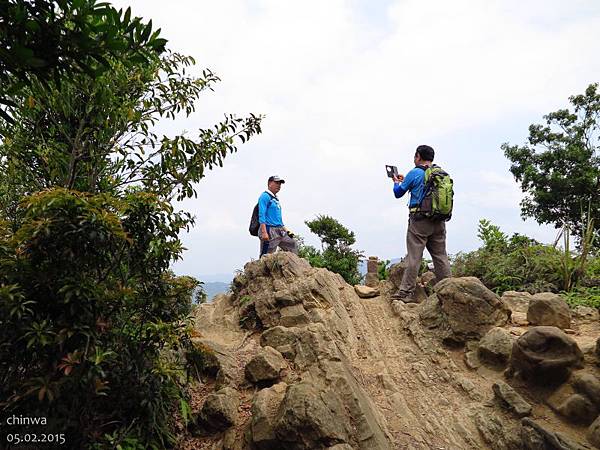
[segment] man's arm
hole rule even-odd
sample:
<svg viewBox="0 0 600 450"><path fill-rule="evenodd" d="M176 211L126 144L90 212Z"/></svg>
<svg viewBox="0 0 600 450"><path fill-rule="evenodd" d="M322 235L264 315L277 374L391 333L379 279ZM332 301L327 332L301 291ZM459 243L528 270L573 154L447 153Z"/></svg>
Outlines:
<svg viewBox="0 0 600 450"><path fill-rule="evenodd" d="M393 190L395 198L400 198L408 191L408 187L406 185L406 180L404 176L403 175L393 176L393 179L394 183Z"/></svg>

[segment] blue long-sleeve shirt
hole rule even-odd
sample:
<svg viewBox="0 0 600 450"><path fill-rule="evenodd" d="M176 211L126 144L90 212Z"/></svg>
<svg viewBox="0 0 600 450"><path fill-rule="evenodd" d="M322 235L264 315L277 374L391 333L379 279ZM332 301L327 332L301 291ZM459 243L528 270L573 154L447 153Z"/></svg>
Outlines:
<svg viewBox="0 0 600 450"><path fill-rule="evenodd" d="M417 167L415 167L407 173L402 183L394 183L393 191L396 198L401 198L406 192L410 191L409 208L419 206L425 194L425 171Z"/></svg>
<svg viewBox="0 0 600 450"><path fill-rule="evenodd" d="M259 212L259 223L271 226L280 227L284 226L282 219L281 208L279 201L277 197L265 191L260 196L258 200Z"/></svg>

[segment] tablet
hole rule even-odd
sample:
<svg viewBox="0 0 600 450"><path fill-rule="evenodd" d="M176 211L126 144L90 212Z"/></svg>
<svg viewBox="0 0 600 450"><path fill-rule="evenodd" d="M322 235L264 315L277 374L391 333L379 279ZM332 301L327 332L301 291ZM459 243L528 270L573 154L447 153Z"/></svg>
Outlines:
<svg viewBox="0 0 600 450"><path fill-rule="evenodd" d="M398 171L396 166L389 165L385 165L386 169L387 175L389 178L393 178L395 175L397 178L398 174Z"/></svg>

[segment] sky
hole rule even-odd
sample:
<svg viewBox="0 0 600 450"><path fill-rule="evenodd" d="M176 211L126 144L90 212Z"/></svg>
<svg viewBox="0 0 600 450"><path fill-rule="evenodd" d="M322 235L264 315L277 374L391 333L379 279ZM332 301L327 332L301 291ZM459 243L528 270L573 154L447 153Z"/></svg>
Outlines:
<svg viewBox="0 0 600 450"><path fill-rule="evenodd" d="M479 219L487 218L509 234L518 232L548 243L554 240L556 229L520 219L521 190L509 171L510 164L501 151L502 143L525 144L530 123L542 123L544 114L569 106L568 98L600 79L600 3L596 0L428 0L218 0L118 0L112 3L160 26L170 49L196 58L198 72L208 67L221 78L214 91L204 93L193 116L159 124L159 131L168 135L205 128L219 122L225 113L265 115L262 133L227 157L222 168L215 168L197 185L198 197L178 205L196 215L196 225L181 237L187 252L174 266L175 273L193 275L205 281L227 281L250 260L258 256L258 240L247 232L252 210L270 175L276 174L286 180L279 194L285 225L314 246L319 242L303 223L321 214L331 215L357 234L356 248L368 255L388 259L404 256L408 198L395 199L384 165L396 165L402 174L412 169L414 150L419 144L430 144L436 151L435 161L453 176L455 191L453 219L447 225L447 245L449 254L478 248L477 227Z"/></svg>

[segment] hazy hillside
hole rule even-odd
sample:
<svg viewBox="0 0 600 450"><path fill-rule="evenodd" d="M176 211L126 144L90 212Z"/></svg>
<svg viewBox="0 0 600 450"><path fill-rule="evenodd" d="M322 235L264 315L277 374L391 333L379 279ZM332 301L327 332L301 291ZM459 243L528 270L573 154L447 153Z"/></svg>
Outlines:
<svg viewBox="0 0 600 450"><path fill-rule="evenodd" d="M229 288L229 283L221 282L204 282L204 289L206 293L207 297L207 301L211 301L213 297L218 294L227 292Z"/></svg>

